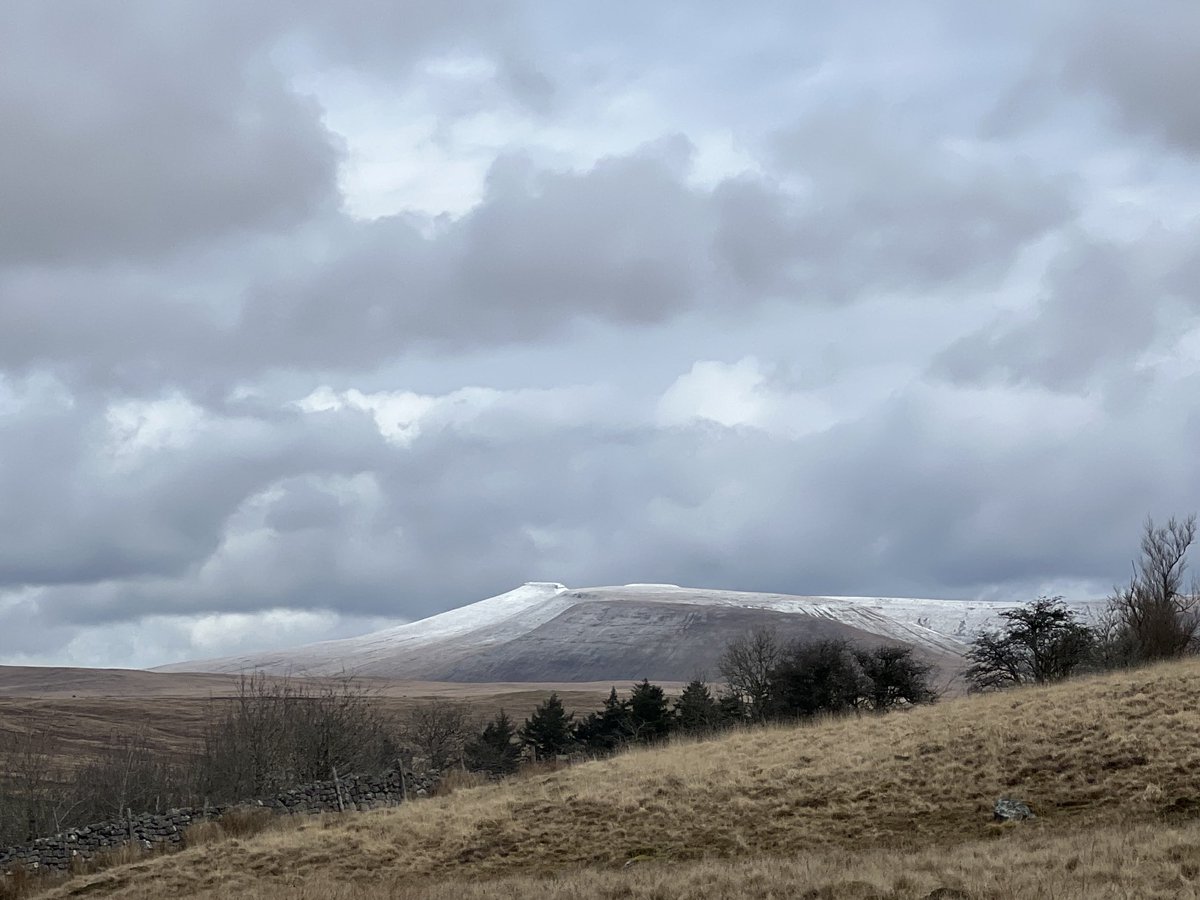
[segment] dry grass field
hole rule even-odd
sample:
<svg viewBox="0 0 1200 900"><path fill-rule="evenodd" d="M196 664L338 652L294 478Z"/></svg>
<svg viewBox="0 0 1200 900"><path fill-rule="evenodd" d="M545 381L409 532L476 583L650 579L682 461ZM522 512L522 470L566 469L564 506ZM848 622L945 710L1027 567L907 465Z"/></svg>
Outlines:
<svg viewBox="0 0 1200 900"><path fill-rule="evenodd" d="M677 744L490 786L475 787L389 811L288 822L255 837L221 839L174 854L79 877L52 889L46 896L249 898L455 898L539 896L571 898L872 897L942 897L1191 897L1200 895L1200 662L1191 661L1012 693L966 698L908 712L736 733L709 742ZM1036 821L1002 826L991 823L991 806L1000 795L1026 799L1040 816Z"/></svg>
<svg viewBox="0 0 1200 900"><path fill-rule="evenodd" d="M88 760L115 735L144 735L150 745L165 754L183 753L199 739L212 711L212 703L235 695L238 676L203 674L158 673L142 671L0 666L0 731L38 731L50 734L58 763L65 771ZM489 719L500 707L521 721L552 691L558 691L568 708L583 711L598 708L611 687L608 683L560 684L461 684L363 679L354 681L376 696L382 709L398 719L416 704L435 698L465 703L476 716ZM314 686L337 683L331 679L308 679Z"/></svg>

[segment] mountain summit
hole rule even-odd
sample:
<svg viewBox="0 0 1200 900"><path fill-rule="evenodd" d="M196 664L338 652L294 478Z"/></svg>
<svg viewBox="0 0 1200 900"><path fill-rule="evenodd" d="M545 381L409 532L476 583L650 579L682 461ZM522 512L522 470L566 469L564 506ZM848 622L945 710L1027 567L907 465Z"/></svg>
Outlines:
<svg viewBox="0 0 1200 900"><path fill-rule="evenodd" d="M348 674L419 680L466 682L573 682L641 679L683 681L702 673L715 677L719 655L730 638L757 627L774 627L783 638L845 638L864 644L901 643L913 646L920 656L940 665L957 664L971 634L1013 603L896 598L816 597L687 588L674 585L646 584L573 589L558 583L535 582L467 606L363 636L238 657L180 663L161 667L160 671L232 672L256 670L274 674L317 675Z"/></svg>

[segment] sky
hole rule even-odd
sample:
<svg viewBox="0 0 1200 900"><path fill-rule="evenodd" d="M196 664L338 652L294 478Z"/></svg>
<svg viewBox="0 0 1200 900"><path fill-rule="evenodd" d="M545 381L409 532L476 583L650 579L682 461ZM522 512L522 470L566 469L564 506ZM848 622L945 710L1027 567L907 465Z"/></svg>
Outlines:
<svg viewBox="0 0 1200 900"><path fill-rule="evenodd" d="M1143 523L1200 509L1200 39L1200 7L1193 0L1014 2L999 7L943 2L636 3L161 0L8 0L0 19L0 663L139 667L341 637L425 616L540 580L579 586L649 582L787 593L1009 599L1102 596L1127 575Z"/></svg>

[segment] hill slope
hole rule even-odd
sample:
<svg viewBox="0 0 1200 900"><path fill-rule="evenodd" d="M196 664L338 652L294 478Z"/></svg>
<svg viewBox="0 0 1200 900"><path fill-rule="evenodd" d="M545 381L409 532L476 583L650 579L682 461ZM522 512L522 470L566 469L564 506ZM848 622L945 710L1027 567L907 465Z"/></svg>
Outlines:
<svg viewBox="0 0 1200 900"><path fill-rule="evenodd" d="M736 733L709 742L633 752L616 758L379 812L319 821L246 841L223 842L77 880L54 896L101 892L114 897L422 897L560 896L565 897L922 897L941 886L965 889L970 897L1196 897L1200 874L1200 745L1195 740L1200 663L1191 661L1037 689L962 699L902 713ZM992 824L991 807L1000 795L1026 799L1040 817L1016 827ZM648 862L622 872L630 858Z"/></svg>
<svg viewBox="0 0 1200 900"><path fill-rule="evenodd" d="M718 655L730 637L757 626L776 627L784 637L843 637L864 643L899 642L910 644L930 660L955 669L967 636L1011 604L912 599L811 597L683 588L668 584L571 589L557 583L531 583L508 593L415 622L359 637L240 657L175 664L159 671L235 672L253 668L277 674L332 675L343 673L380 677L467 682L506 681L575 682L648 678L669 681L685 681L700 672L715 673Z"/></svg>

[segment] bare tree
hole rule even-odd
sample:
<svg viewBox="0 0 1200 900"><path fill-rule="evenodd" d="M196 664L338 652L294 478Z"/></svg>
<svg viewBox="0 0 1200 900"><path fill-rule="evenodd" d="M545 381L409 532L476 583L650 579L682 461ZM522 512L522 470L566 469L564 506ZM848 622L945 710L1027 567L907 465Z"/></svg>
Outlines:
<svg viewBox="0 0 1200 900"><path fill-rule="evenodd" d="M200 793L207 797L231 800L259 796L288 786L328 779L334 766L342 772L382 769L394 763L397 747L392 737L393 727L369 689L349 678L331 683L312 683L286 678L273 678L257 673L241 677L233 698L216 704L214 717L207 726L198 763Z"/></svg>
<svg viewBox="0 0 1200 900"><path fill-rule="evenodd" d="M774 630L770 628L759 628L731 641L726 647L718 663L718 670L732 693L746 709L751 720L759 722L766 720L771 694L771 674L783 658L784 648Z"/></svg>
<svg viewBox="0 0 1200 900"><path fill-rule="evenodd" d="M52 835L70 827L121 817L126 809L155 811L192 802L190 779L178 757L166 756L151 746L144 733L113 733L94 755L72 770L60 763L63 748L58 738L48 731L0 733L0 846Z"/></svg>
<svg viewBox="0 0 1200 900"><path fill-rule="evenodd" d="M0 733L0 843L22 843L47 834L55 833L67 825L78 802L70 788L68 775L55 763L52 735L44 731Z"/></svg>
<svg viewBox="0 0 1200 900"><path fill-rule="evenodd" d="M76 818L86 822L120 818L127 809L157 812L167 808L186 805L195 799L191 791L191 778L182 759L165 755L152 745L144 729L131 733L112 733L95 757L77 770L73 782L74 791L81 804Z"/></svg>
<svg viewBox="0 0 1200 900"><path fill-rule="evenodd" d="M1133 572L1127 585L1117 588L1109 599L1110 640L1106 655L1129 664L1139 664L1178 657L1195 650L1200 632L1200 612L1196 582L1185 591L1184 577L1187 567L1187 554L1196 537L1197 520L1194 513L1185 520L1169 519L1165 526L1156 526L1151 518L1146 520L1141 543L1141 555L1133 564Z"/></svg>
<svg viewBox="0 0 1200 900"><path fill-rule="evenodd" d="M974 690L996 689L1026 683L1047 683L1068 677L1092 661L1096 640L1095 632L1077 619L1075 612L1064 605L1062 596L1040 598L1024 606L999 613L1005 624L1001 629L981 632L975 637L967 654L971 664L964 673L969 683Z"/></svg>
<svg viewBox="0 0 1200 900"><path fill-rule="evenodd" d="M341 772L377 770L393 765L398 748L393 735L398 725L382 712L376 694L367 686L348 678L309 693L292 704L290 724L293 733L291 766L304 781L326 779L334 766Z"/></svg>
<svg viewBox="0 0 1200 900"><path fill-rule="evenodd" d="M467 738L479 730L474 727L466 708L461 704L441 699L431 699L420 703L409 712L403 724L402 735L418 754L425 758L431 771L444 772L452 763L462 760Z"/></svg>

